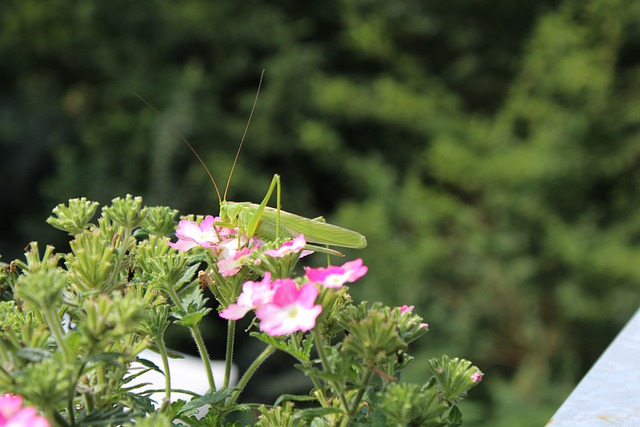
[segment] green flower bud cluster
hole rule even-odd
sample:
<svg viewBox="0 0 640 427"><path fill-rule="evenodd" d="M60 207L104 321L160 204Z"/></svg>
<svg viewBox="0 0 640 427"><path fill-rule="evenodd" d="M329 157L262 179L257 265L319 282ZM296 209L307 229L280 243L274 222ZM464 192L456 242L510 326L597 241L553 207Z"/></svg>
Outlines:
<svg viewBox="0 0 640 427"><path fill-rule="evenodd" d="M406 383L391 383L384 391L379 393L377 397L380 409L384 416L386 425L399 425L436 426L446 425L446 421L451 407L444 401L439 398L434 387L422 386L416 384Z"/></svg>
<svg viewBox="0 0 640 427"><path fill-rule="evenodd" d="M0 308L0 390L21 395L62 425L77 425L80 420L87 419L85 425L121 423L154 408L146 395L137 395L125 386L130 379L129 366L144 348L163 347L164 333L171 321L172 297L185 302L191 316L202 318L208 311L194 279L195 266L167 245L167 237L175 228L177 211L162 207L145 208L140 197L127 196L113 200L111 205L103 208L97 225L91 222L100 204L81 198L56 207L47 222L72 236L69 254L56 253L50 245L42 253L37 243L30 243L24 259L1 265L0 284L3 297Z"/></svg>
<svg viewBox="0 0 640 427"><path fill-rule="evenodd" d="M376 396L381 411L384 415L386 425L455 426L462 424L462 415L456 404L482 379L482 373L468 361L457 358L450 358L446 355L429 361L433 374L432 378L422 386L416 384L400 383L391 383Z"/></svg>
<svg viewBox="0 0 640 427"><path fill-rule="evenodd" d="M366 363L369 367L381 367L387 363L389 357L403 351L407 348L407 343L400 337L395 322L383 313L372 309L365 318L352 320L347 329L348 333L343 342L343 351L354 353Z"/></svg>
<svg viewBox="0 0 640 427"><path fill-rule="evenodd" d="M94 216L99 203L90 201L85 198L77 199L70 199L68 205L60 204L53 209L53 215L47 219L47 222L54 227L67 232L72 236L81 233L90 226L90 221Z"/></svg>

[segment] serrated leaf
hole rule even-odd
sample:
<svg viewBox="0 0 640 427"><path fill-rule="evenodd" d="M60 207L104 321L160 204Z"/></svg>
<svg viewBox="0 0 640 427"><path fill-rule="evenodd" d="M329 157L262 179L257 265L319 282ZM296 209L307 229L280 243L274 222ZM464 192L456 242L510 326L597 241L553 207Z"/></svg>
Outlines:
<svg viewBox="0 0 640 427"><path fill-rule="evenodd" d="M461 410L456 406L454 406L451 410L448 417L449 427L458 427L462 425L463 423Z"/></svg>
<svg viewBox="0 0 640 427"><path fill-rule="evenodd" d="M178 413L179 416L191 416L198 412L198 409L207 405L215 405L223 401L232 395L235 389L228 389L212 390L208 390L205 394L200 397L195 398L185 404Z"/></svg>

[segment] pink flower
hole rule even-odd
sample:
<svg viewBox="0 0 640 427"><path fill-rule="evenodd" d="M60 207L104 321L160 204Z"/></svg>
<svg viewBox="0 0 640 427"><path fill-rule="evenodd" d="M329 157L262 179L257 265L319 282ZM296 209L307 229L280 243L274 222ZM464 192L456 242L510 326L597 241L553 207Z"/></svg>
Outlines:
<svg viewBox="0 0 640 427"><path fill-rule="evenodd" d="M36 410L32 407L22 407L22 397L7 393L4 396L0 396L0 427L50 427L49 421L45 418L37 414Z"/></svg>
<svg viewBox="0 0 640 427"><path fill-rule="evenodd" d="M258 282L248 281L243 284L243 290L235 303L231 304L225 309L220 312L220 317L231 320L237 320L243 317L249 311L272 300L274 293L271 282L271 273L266 272L262 281Z"/></svg>
<svg viewBox="0 0 640 427"><path fill-rule="evenodd" d="M300 257L306 256L314 251L302 251L306 245L306 240L302 234L294 238L293 240L286 242L279 247L281 248L270 250L265 250L264 253L272 257L280 258L285 256L288 254L301 252Z"/></svg>
<svg viewBox="0 0 640 427"><path fill-rule="evenodd" d="M214 222L220 219L209 215L198 224L196 222L187 220L181 220L175 234L178 238L177 243L169 242L170 246L180 251L186 251L194 247L199 246L207 248L215 247L220 241L221 237L229 235L233 230L221 227L214 227Z"/></svg>
<svg viewBox="0 0 640 427"><path fill-rule="evenodd" d="M403 315L408 313L412 313L414 307L412 304L411 306L403 305L403 306L396 308L392 309L392 314L397 309L399 309L400 313L400 315ZM430 328L428 323L420 323L421 327L426 329Z"/></svg>
<svg viewBox="0 0 640 427"><path fill-rule="evenodd" d="M256 308L256 316L260 321L260 329L273 336L278 336L300 331L308 331L315 326L316 319L322 310L322 305L314 305L318 290L313 283L308 283L299 288L293 279L281 279L273 282L275 291L271 302Z"/></svg>
<svg viewBox="0 0 640 427"><path fill-rule="evenodd" d="M249 255L259 247L259 241L256 239L252 239L248 243L253 246L244 247L238 250L234 249L227 245L227 247L220 253L219 260L217 264L220 274L224 277L228 277L237 274L244 265L247 264L246 260ZM235 239L234 237L233 242L242 242L243 239Z"/></svg>
<svg viewBox="0 0 640 427"><path fill-rule="evenodd" d="M13 416L19 411L22 406L23 401L21 396L8 393L0 397L0 421L5 420Z"/></svg>
<svg viewBox="0 0 640 427"><path fill-rule="evenodd" d="M477 372L471 375L471 381L478 383L478 382L482 381L483 377L483 374L479 372Z"/></svg>
<svg viewBox="0 0 640 427"><path fill-rule="evenodd" d="M305 268L307 278L312 282L317 283L330 288L338 288L347 283L352 283L356 280L365 275L368 270L368 267L362 265L362 259L358 258L358 259L346 263L339 267L335 266L331 266L326 268L318 268L314 269L306 267Z"/></svg>
<svg viewBox="0 0 640 427"><path fill-rule="evenodd" d="M255 249L261 245L261 241L256 238L247 239L246 235L238 235L240 236L235 236L225 239L215 246L214 251L218 258L220 260L232 258L236 253L238 251L245 247L249 247Z"/></svg>
<svg viewBox="0 0 640 427"><path fill-rule="evenodd" d="M404 305L400 307L399 306L400 314L411 313L414 308L414 306L412 305L410 306Z"/></svg>

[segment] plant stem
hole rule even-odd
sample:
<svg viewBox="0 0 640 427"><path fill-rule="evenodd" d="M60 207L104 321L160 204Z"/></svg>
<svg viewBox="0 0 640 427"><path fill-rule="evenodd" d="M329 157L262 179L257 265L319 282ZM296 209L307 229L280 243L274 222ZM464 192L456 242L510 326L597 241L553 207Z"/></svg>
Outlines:
<svg viewBox="0 0 640 427"><path fill-rule="evenodd" d="M120 269L126 252L129 236L131 235L131 229L123 227L122 236L121 234L119 248L115 248L117 251L117 256L114 265L112 269L112 273L109 281L108 281L111 285L108 289L115 289L118 282L118 278L120 273Z"/></svg>
<svg viewBox="0 0 640 427"><path fill-rule="evenodd" d="M211 391L215 391L216 389L209 355L197 325L188 327L197 346L201 358L205 367L205 370ZM166 286L166 289L178 309L182 312L184 312L184 308L177 294L172 286Z"/></svg>
<svg viewBox="0 0 640 427"><path fill-rule="evenodd" d="M171 400L171 391L172 393L171 384L171 374L167 354L166 347L163 339L161 338L156 341L159 350L163 365L165 377L165 397L160 409L160 413L168 407Z"/></svg>
<svg viewBox="0 0 640 427"><path fill-rule="evenodd" d="M371 379L373 372L372 370L367 370L361 386L353 402L351 409L349 410L348 417L344 419L340 426L344 427L348 426L351 420L355 415L358 410L360 403L368 385Z"/></svg>
<svg viewBox="0 0 640 427"><path fill-rule="evenodd" d="M73 425L73 422L69 423L64 418L59 412L54 410L49 418L50 419L55 419L56 425L62 426L64 427L68 426Z"/></svg>
<svg viewBox="0 0 640 427"><path fill-rule="evenodd" d="M45 320L62 355L65 362L70 363L71 361L69 353L64 342L64 333L60 324L55 315L49 307L43 307L43 313Z"/></svg>
<svg viewBox="0 0 640 427"><path fill-rule="evenodd" d="M229 387L233 357L235 336L235 329L236 321L230 319L228 323L227 334L227 339L225 361L225 370L223 386L225 388Z"/></svg>
<svg viewBox="0 0 640 427"><path fill-rule="evenodd" d="M75 419L74 410L73 399L69 399L67 402L67 409L69 416L69 423L72 427L75 426Z"/></svg>
<svg viewBox="0 0 640 427"><path fill-rule="evenodd" d="M205 345L200 332L197 326L192 326L194 327L190 327L192 335L195 341L199 351L202 360L205 366L205 369L210 388L213 392L216 390L211 364L208 352Z"/></svg>
<svg viewBox="0 0 640 427"><path fill-rule="evenodd" d="M330 366L324 350L324 344L320 333L317 327L313 329L314 339L316 343L316 349L321 360L324 370L330 371ZM342 391L342 387L338 384L333 381L330 381L330 385L334 390L335 394L338 396L345 411L349 414L349 404L346 397Z"/></svg>
<svg viewBox="0 0 640 427"><path fill-rule="evenodd" d="M12 381L12 378L10 374L5 370L4 366L10 366L9 362L10 358L9 357L9 353L5 345L4 340L0 340L0 358L2 359L2 363L0 365L0 374L5 377L6 381Z"/></svg>
<svg viewBox="0 0 640 427"><path fill-rule="evenodd" d="M263 351L253 362L249 367L240 380L237 386L238 389L232 394L229 400L229 403L234 403L252 376L261 364L275 351L275 347L269 345Z"/></svg>

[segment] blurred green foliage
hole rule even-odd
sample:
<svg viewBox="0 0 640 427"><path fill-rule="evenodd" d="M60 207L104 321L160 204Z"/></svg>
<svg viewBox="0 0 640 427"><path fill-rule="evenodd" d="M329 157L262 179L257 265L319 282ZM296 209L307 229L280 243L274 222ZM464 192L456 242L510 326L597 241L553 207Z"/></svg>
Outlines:
<svg viewBox="0 0 640 427"><path fill-rule="evenodd" d="M267 73L248 137L229 190L229 200L260 201L274 172L282 173L284 209L311 217L322 215L368 236L369 247L360 254L371 268L367 280L353 289L358 298L413 305L433 328L412 368L424 372L427 358L446 351L470 359L486 373L485 382L470 396L466 426L540 426L550 417L637 306L637 285L640 280L640 78L640 3L633 0L476 1L428 2L417 0L338 0L316 3L183 0L129 1L4 0L0 5L0 177L4 193L1 252L8 262L31 240L51 242L64 237L50 232L44 221L53 207L73 196L104 202L127 193L144 195L146 203L170 205L185 213L215 213L217 201L205 171L176 135L177 128L196 148L223 188L250 110L261 69ZM136 93L161 110L160 116L138 99ZM258 376L256 390L267 389Z"/></svg>

